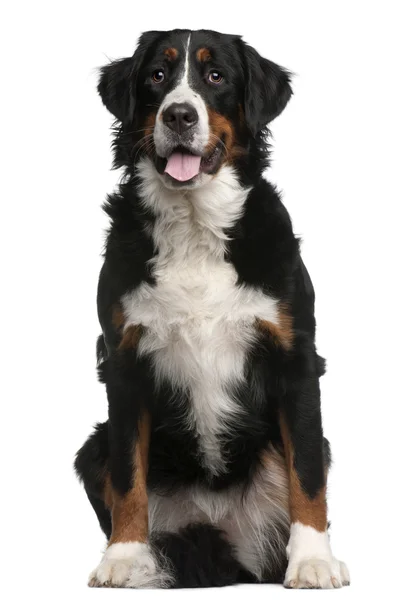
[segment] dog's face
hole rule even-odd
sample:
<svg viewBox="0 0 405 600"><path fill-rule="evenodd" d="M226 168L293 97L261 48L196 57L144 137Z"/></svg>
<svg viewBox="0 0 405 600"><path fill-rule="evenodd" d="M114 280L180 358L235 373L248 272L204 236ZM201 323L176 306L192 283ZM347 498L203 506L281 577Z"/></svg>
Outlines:
<svg viewBox="0 0 405 600"><path fill-rule="evenodd" d="M127 137L125 145L131 144L134 151L130 159L136 162L138 157L147 154L153 160L157 173L167 187L194 187L201 185L218 172L224 164L236 164L247 150L250 140L254 140L264 127L283 110L291 94L288 72L260 56L255 50L244 43L239 37L210 31L175 30L170 32L149 32L142 35L137 49L133 57L122 59L103 67L98 89L105 105L121 123L121 134Z"/></svg>

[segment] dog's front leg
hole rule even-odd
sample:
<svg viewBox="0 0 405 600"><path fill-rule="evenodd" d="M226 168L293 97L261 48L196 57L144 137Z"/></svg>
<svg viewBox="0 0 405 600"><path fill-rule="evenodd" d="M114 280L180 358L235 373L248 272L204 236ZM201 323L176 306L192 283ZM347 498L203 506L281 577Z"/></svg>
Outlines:
<svg viewBox="0 0 405 600"><path fill-rule="evenodd" d="M141 587L153 584L157 569L148 544L148 513L147 480L150 427L150 419L147 407L148 386L144 373L140 373L134 360L134 353L127 355L120 351L109 359L105 369L105 375L109 407L109 472L106 478L105 501L111 512L112 522L112 532L107 548L99 565L90 576L89 586L130 587Z"/></svg>
<svg viewBox="0 0 405 600"><path fill-rule="evenodd" d="M326 493L326 484L327 474L325 466L320 405L319 379L315 376L300 383L294 391L289 391L283 399L280 411L280 424L289 475L289 492L291 525L290 536L287 552L289 560L284 585L290 588L336 588L349 583L349 574L345 565L334 558L331 551L328 533Z"/></svg>

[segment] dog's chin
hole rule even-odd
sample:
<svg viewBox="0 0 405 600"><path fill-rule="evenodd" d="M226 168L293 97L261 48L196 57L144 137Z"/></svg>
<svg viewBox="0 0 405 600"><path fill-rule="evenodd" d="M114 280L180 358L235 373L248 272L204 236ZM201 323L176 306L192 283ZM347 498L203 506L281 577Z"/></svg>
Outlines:
<svg viewBox="0 0 405 600"><path fill-rule="evenodd" d="M155 166L162 182L169 189L182 189L180 190L194 189L206 184L218 171L221 167L223 158L222 153L222 148L219 143L211 152L202 156L198 172L193 176L185 180L177 179L165 171L170 157L174 153L181 153L185 155L198 155L194 152L182 147L177 147L167 153L165 157L155 154Z"/></svg>

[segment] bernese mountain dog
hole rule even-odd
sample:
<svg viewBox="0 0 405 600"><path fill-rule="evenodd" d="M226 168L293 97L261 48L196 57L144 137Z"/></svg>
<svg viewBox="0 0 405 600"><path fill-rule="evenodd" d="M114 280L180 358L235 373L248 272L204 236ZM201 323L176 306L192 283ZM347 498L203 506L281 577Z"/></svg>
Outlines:
<svg viewBox="0 0 405 600"><path fill-rule="evenodd" d="M108 541L102 560L90 576L89 586L126 587L207 587L249 582L283 583L288 588L338 588L349 583L348 569L331 552L328 531L326 485L331 453L322 429L319 379L326 367L315 346L314 289L302 259L289 215L275 187L262 177L269 160L268 124L283 111L292 94L289 72L261 56L238 36L201 29L144 32L133 56L112 62L101 69L98 91L104 104L116 119L114 130L114 167L124 169L117 191L109 195L104 208L111 220L98 287L98 312L102 333L97 344L98 371L108 396L108 422L98 424L76 456L75 467Z"/></svg>

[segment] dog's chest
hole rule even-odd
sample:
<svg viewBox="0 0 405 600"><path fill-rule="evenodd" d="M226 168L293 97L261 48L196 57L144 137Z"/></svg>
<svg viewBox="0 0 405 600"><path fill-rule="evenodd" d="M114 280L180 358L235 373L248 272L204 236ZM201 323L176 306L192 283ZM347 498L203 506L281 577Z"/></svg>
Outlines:
<svg viewBox="0 0 405 600"><path fill-rule="evenodd" d="M153 233L157 253L152 266L155 284L151 285L144 283L122 298L127 325L143 325L144 332L140 340L138 353L151 355L157 383L168 381L178 392L179 402L183 402L188 427L197 433L203 464L213 475L226 471L226 465L221 454L221 441L230 434L234 420L241 416L241 408L235 400L235 388L244 381L247 353L257 336L255 323L257 318L264 318L273 322L277 320L277 302L259 290L238 286L236 270L225 258L225 236L220 237L209 228L196 222L192 214L175 212L170 218L158 220Z"/></svg>

